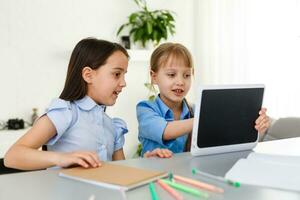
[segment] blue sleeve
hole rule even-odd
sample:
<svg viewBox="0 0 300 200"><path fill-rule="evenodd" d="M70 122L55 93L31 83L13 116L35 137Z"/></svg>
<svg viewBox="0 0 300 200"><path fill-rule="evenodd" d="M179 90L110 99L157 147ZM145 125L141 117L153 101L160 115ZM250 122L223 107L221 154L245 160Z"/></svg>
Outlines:
<svg viewBox="0 0 300 200"><path fill-rule="evenodd" d="M156 142L162 145L166 145L166 144L163 140L163 134L165 129L167 125L167 123L166 119L159 115L159 113L151 106L148 103L144 102L140 102L137 106L136 108L137 112L137 116L139 127L138 125L139 133L139 137L151 140Z"/></svg>
<svg viewBox="0 0 300 200"><path fill-rule="evenodd" d="M54 99L51 103L49 107L46 112L46 114L56 128L56 135L47 142L47 145L52 145L56 143L57 141L69 127L71 125L72 117L72 113L71 106L70 102L62 100L63 99Z"/></svg>
<svg viewBox="0 0 300 200"><path fill-rule="evenodd" d="M115 131L114 149L114 151L116 151L122 148L125 142L124 133L125 135L128 131L126 123L122 119L118 118L113 118L112 121Z"/></svg>

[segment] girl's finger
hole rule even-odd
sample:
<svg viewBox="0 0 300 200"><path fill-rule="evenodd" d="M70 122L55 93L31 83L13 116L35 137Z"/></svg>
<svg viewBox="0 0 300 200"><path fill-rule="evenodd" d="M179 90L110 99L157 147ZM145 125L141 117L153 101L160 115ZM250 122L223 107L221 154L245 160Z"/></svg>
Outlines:
<svg viewBox="0 0 300 200"><path fill-rule="evenodd" d="M265 125L266 124L269 124L270 120L269 121L269 117L266 117L264 120Z"/></svg>
<svg viewBox="0 0 300 200"><path fill-rule="evenodd" d="M87 164L88 162L89 166L93 167L97 167L98 165L94 160L91 155L87 154L83 154L85 153L79 155L81 159L83 159Z"/></svg>
<svg viewBox="0 0 300 200"><path fill-rule="evenodd" d="M171 154L169 152L165 152L165 157L169 158L170 156L171 158Z"/></svg>
<svg viewBox="0 0 300 200"><path fill-rule="evenodd" d="M163 148L161 151L161 152L163 156L163 157L167 157L166 152Z"/></svg>
<svg viewBox="0 0 300 200"><path fill-rule="evenodd" d="M164 154L160 151L162 150L158 150L157 152L160 158L163 158L164 156Z"/></svg>
<svg viewBox="0 0 300 200"><path fill-rule="evenodd" d="M77 158L74 163L75 163L85 168L88 168L89 166L83 159L79 158Z"/></svg>
<svg viewBox="0 0 300 200"><path fill-rule="evenodd" d="M260 116L256 119L255 124L259 124L262 120L262 116Z"/></svg>
<svg viewBox="0 0 300 200"><path fill-rule="evenodd" d="M100 160L98 156L95 152L89 152L89 154L93 159L95 163L99 166L101 166L101 164Z"/></svg>
<svg viewBox="0 0 300 200"><path fill-rule="evenodd" d="M165 149L166 150L163 150L165 157L170 157L171 155L169 150Z"/></svg>
<svg viewBox="0 0 300 200"><path fill-rule="evenodd" d="M261 111L260 109L259 114L261 114L266 113L267 109L265 108L261 108Z"/></svg>

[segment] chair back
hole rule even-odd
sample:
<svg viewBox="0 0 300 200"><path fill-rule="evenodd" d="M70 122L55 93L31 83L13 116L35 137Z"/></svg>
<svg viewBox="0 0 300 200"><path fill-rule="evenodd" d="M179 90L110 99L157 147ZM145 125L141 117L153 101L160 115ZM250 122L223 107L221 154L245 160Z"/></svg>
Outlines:
<svg viewBox="0 0 300 200"><path fill-rule="evenodd" d="M267 135L268 136L272 139L282 139L287 138L300 137L300 117L287 117L285 118L280 118L274 121L270 127Z"/></svg>

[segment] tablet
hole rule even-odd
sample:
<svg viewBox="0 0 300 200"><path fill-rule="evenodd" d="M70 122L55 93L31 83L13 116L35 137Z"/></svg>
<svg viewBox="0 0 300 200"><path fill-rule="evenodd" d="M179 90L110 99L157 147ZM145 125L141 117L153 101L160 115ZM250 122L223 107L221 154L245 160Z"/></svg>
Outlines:
<svg viewBox="0 0 300 200"><path fill-rule="evenodd" d="M264 90L264 85L215 85L213 86L200 86L198 99L195 105L195 112L192 136L192 140L191 151L192 155L204 155L251 149L258 143L258 131L254 128L255 124L255 121L258 117L262 105Z"/></svg>

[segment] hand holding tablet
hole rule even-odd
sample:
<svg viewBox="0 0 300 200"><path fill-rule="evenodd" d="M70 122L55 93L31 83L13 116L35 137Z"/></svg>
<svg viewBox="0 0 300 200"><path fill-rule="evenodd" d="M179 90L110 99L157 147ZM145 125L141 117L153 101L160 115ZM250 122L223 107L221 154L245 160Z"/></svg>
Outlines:
<svg viewBox="0 0 300 200"><path fill-rule="evenodd" d="M254 127L260 108L261 110L264 91L264 85L223 85L221 86L201 86L199 90L199 95L196 106L192 138L192 144L191 151L192 155L203 155L251 149L258 143L258 135L257 131Z"/></svg>

